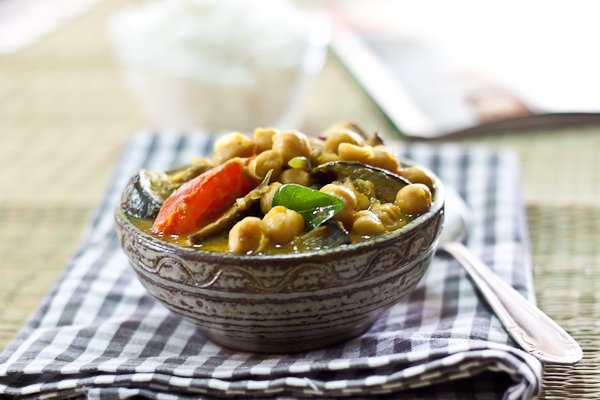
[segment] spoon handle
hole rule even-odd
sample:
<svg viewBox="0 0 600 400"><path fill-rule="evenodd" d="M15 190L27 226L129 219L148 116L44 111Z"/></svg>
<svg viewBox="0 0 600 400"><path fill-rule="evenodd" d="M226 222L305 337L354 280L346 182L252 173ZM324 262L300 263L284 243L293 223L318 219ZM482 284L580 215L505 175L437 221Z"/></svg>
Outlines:
<svg viewBox="0 0 600 400"><path fill-rule="evenodd" d="M583 353L577 342L555 322L538 308L526 299L496 274L467 248L459 242L449 242L440 247L455 257L463 266L477 287L510 335L525 351L542 361L565 364L572 364L581 360Z"/></svg>

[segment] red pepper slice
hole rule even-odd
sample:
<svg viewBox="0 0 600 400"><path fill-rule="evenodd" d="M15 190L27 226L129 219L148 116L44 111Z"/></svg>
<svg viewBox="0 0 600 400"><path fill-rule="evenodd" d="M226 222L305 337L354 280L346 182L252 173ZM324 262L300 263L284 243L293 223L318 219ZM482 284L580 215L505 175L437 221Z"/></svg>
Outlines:
<svg viewBox="0 0 600 400"><path fill-rule="evenodd" d="M244 196L257 186L258 182L245 172L244 166L246 160L239 158L234 158L202 174L181 186L164 202L152 227L152 233L159 236L173 235L184 236L192 233L210 222L233 204L237 198Z"/></svg>

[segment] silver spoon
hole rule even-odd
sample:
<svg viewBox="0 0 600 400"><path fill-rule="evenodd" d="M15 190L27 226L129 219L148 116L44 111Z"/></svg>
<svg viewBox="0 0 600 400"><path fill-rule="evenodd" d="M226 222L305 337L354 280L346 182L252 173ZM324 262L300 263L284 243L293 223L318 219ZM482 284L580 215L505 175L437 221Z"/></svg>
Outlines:
<svg viewBox="0 0 600 400"><path fill-rule="evenodd" d="M512 338L528 353L542 361L565 364L572 364L580 361L583 355L582 349L570 335L548 316L533 304L528 301L519 293L497 275L465 246L461 243L466 237L468 230L468 223L469 213L464 201L453 190L447 190L446 197L444 229L440 238L439 248L454 256L463 266L477 288L486 300Z"/></svg>

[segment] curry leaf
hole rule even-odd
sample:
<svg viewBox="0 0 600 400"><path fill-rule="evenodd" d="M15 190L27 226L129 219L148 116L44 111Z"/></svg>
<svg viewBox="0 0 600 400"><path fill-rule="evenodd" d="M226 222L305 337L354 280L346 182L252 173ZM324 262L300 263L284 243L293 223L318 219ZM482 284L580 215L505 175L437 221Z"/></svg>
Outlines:
<svg viewBox="0 0 600 400"><path fill-rule="evenodd" d="M343 201L336 197L298 184L285 184L276 191L273 198L272 206L276 206L280 205L297 212L303 216L307 227L311 230L319 226L334 216L343 209L344 205Z"/></svg>

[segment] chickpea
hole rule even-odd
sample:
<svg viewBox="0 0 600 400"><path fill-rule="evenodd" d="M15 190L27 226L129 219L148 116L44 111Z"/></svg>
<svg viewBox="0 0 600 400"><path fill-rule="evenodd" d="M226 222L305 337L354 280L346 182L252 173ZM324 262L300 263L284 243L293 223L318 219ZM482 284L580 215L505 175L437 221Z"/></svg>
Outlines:
<svg viewBox="0 0 600 400"><path fill-rule="evenodd" d="M318 137L308 136L308 140L309 146L311 150L311 157L312 157L319 154L324 151L324 139L320 137Z"/></svg>
<svg viewBox="0 0 600 400"><path fill-rule="evenodd" d="M260 153L264 151L272 148L273 136L279 131L272 128L258 128L255 129L252 141L254 142L255 148L257 153Z"/></svg>
<svg viewBox="0 0 600 400"><path fill-rule="evenodd" d="M360 210L364 210L369 209L372 203L372 198L375 197L375 188L373 182L358 179L351 181L344 181L342 184L346 187L352 190L355 194L357 198L357 205L356 209Z"/></svg>
<svg viewBox="0 0 600 400"><path fill-rule="evenodd" d="M335 153L331 152L321 152L316 158L318 164L324 164L330 162L337 161L341 158Z"/></svg>
<svg viewBox="0 0 600 400"><path fill-rule="evenodd" d="M404 225L408 222L406 218L399 207L391 203L375 203L370 209L380 220L383 224L389 230L393 230L398 228Z"/></svg>
<svg viewBox="0 0 600 400"><path fill-rule="evenodd" d="M299 184L305 186L311 186L312 182L311 176L309 172L303 169L299 168L291 168L282 172L280 177L280 181L285 184L292 183Z"/></svg>
<svg viewBox="0 0 600 400"><path fill-rule="evenodd" d="M358 134L363 138L367 138L367 134L356 124L350 121L343 121L335 124L331 126L325 131L324 136L327 137L333 132L337 130L346 129Z"/></svg>
<svg viewBox="0 0 600 400"><path fill-rule="evenodd" d="M400 170L399 174L410 181L412 183L420 183L428 186L430 190L433 189L434 183L432 177L427 174L424 170L418 167L405 167Z"/></svg>
<svg viewBox="0 0 600 400"><path fill-rule="evenodd" d="M333 219L342 222L347 229L351 228L353 220L353 213L357 206L357 196L352 190L344 186L333 184L327 184L320 189L321 192L334 196L340 199L344 202L344 208L340 212L335 215Z"/></svg>
<svg viewBox="0 0 600 400"><path fill-rule="evenodd" d="M281 173L282 168L283 160L282 156L278 153L272 150L266 150L251 160L248 166L248 172L253 175L257 178L262 180L265 177L269 170L273 170L272 175L272 179L277 178Z"/></svg>
<svg viewBox="0 0 600 400"><path fill-rule="evenodd" d="M269 185L268 191L261 197L260 202L260 209L263 214L267 214L272 207L272 203L274 195L278 188L282 186L282 183L278 182L274 182Z"/></svg>
<svg viewBox="0 0 600 400"><path fill-rule="evenodd" d="M357 209L360 210L364 210L368 209L371 205L371 199L366 195L362 193L358 193L357 196Z"/></svg>
<svg viewBox="0 0 600 400"><path fill-rule="evenodd" d="M370 164L374 158L374 154L373 149L369 146L363 146L365 147L358 146L348 143L341 143L338 147L338 154L341 160L350 161L355 161L360 162L366 164Z"/></svg>
<svg viewBox="0 0 600 400"><path fill-rule="evenodd" d="M293 238L304 231L304 218L297 212L282 206L275 206L263 217L263 221L266 228L266 234L272 243L281 245L286 244L293 240Z"/></svg>
<svg viewBox="0 0 600 400"><path fill-rule="evenodd" d="M371 161L371 165L377 167L396 173L399 167L399 164L396 158L388 149L383 146L373 146L374 159Z"/></svg>
<svg viewBox="0 0 600 400"><path fill-rule="evenodd" d="M287 164L292 158L302 156L309 157L310 153L310 147L308 139L303 133L291 130L277 133L273 136L273 140L272 149L278 152L282 155L284 164Z"/></svg>
<svg viewBox="0 0 600 400"><path fill-rule="evenodd" d="M401 209L404 214L414 216L421 215L428 211L431 206L432 200L432 195L430 189L424 184L417 183L408 185L399 190L396 196L396 205Z"/></svg>
<svg viewBox="0 0 600 400"><path fill-rule="evenodd" d="M262 220L256 217L246 217L235 224L229 233L228 242L229 251L240 254L250 254L259 251L266 239L265 234L265 226Z"/></svg>
<svg viewBox="0 0 600 400"><path fill-rule="evenodd" d="M246 136L239 132L233 132L220 137L215 143L213 157L213 161L218 164L220 164L234 157L246 157L251 156L254 152L254 143Z"/></svg>
<svg viewBox="0 0 600 400"><path fill-rule="evenodd" d="M351 233L355 235L362 236L377 236L387 232L383 224L379 219L373 212L366 210L362 210L355 213L354 220L352 227Z"/></svg>
<svg viewBox="0 0 600 400"><path fill-rule="evenodd" d="M330 132L325 142L324 147L327 151L334 153L338 153L338 148L341 143L348 143L359 146L364 146L364 139L358 134L354 132L349 129L344 128L340 128Z"/></svg>

